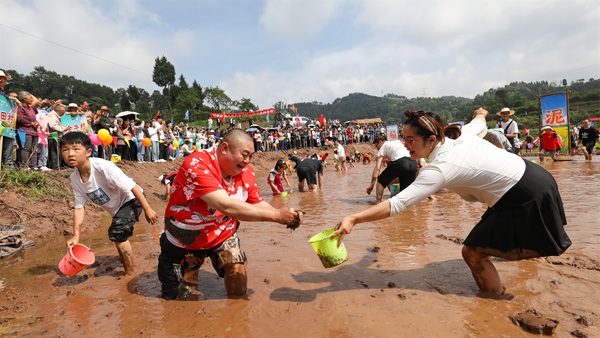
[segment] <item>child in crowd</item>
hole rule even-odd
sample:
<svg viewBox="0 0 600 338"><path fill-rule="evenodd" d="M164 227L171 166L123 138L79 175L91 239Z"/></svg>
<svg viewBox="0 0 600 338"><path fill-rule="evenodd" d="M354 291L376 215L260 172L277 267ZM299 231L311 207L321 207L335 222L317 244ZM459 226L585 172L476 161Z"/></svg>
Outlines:
<svg viewBox="0 0 600 338"><path fill-rule="evenodd" d="M191 143L189 139L186 139L184 142L184 143L181 148L181 151L183 155L183 157L186 157L191 153L190 148L190 143Z"/></svg>
<svg viewBox="0 0 600 338"><path fill-rule="evenodd" d="M111 213L113 219L108 231L109 239L115 244L125 271L125 275L131 275L134 269L132 248L128 238L132 236L134 223L138 222L143 208L147 222L153 223L158 220L158 215L150 206L144 195L142 190L137 184L112 162L98 158L90 158L92 151L92 146L90 138L81 132L70 132L61 137L59 144L64 162L75 170L70 177L75 201L74 210L73 235L66 243L68 247L78 244L85 215L84 205L88 201L99 205Z"/></svg>
<svg viewBox="0 0 600 338"><path fill-rule="evenodd" d="M284 179L288 187L292 187L288 179L285 171L288 166L284 160L278 160L274 168L270 172L267 178L267 182L271 188L274 195L279 195L282 191L284 193L283 184Z"/></svg>

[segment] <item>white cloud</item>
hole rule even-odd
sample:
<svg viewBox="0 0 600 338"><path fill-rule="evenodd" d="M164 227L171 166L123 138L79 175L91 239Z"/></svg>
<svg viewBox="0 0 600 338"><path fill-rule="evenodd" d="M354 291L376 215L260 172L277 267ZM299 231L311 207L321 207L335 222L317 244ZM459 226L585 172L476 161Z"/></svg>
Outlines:
<svg viewBox="0 0 600 338"><path fill-rule="evenodd" d="M347 1L265 0L264 4L237 1L233 12L230 3L207 0L193 4L194 11L202 11L209 20L189 20L195 14L182 12L185 8L164 3L147 3L134 0L107 2L64 0L27 1L3 0L3 8L11 8L11 15L4 16L2 24L27 33L21 33L0 25L0 67L28 73L36 66L116 88L132 84L150 91L158 88L150 80L155 58L164 55L174 64L178 75L183 74L190 83L195 78L203 87L219 85L232 99L249 98L264 109L277 101L296 102L301 101L329 103L352 92L362 92L374 95L393 93L410 97L455 95L472 97L489 89L517 81L555 80L600 77L600 7L595 0L576 0L568 2L552 0L486 2L470 0L444 1L359 0ZM255 13L255 17L231 18L232 13ZM61 47L27 35L32 34L66 47ZM87 56L67 48L94 55Z"/></svg>
<svg viewBox="0 0 600 338"><path fill-rule="evenodd" d="M260 18L260 22L270 34L290 41L303 40L313 37L321 32L335 14L342 2L341 0L305 0L301 1L293 0L266 0L263 12Z"/></svg>

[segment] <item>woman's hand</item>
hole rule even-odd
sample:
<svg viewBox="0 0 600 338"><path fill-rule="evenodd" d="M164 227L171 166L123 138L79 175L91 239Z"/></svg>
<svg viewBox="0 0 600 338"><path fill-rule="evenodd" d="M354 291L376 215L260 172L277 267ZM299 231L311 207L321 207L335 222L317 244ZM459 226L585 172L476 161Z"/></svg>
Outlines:
<svg viewBox="0 0 600 338"><path fill-rule="evenodd" d="M350 216L346 217L343 220L337 224L335 228L336 230L332 236L329 238L333 239L338 236L340 236L340 238L338 242L338 247L340 246L343 241L344 237L349 234L350 234L355 224L355 219Z"/></svg>

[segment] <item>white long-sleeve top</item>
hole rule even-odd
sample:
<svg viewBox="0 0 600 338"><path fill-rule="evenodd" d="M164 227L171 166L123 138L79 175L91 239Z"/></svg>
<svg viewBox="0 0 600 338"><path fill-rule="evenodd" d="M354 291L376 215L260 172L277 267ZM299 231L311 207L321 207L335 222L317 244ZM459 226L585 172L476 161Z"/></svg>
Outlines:
<svg viewBox="0 0 600 338"><path fill-rule="evenodd" d="M456 193L462 198L468 201L478 201L492 206L521 179L525 171L525 162L518 156L496 147L490 143L476 136L484 130L486 124L482 121L475 120L462 128L462 135L456 140L446 138L444 144L438 144L429 156L430 163L421 169L415 181L401 192L389 200L391 207L391 216L404 211L408 207L415 204L441 189L445 188Z"/></svg>

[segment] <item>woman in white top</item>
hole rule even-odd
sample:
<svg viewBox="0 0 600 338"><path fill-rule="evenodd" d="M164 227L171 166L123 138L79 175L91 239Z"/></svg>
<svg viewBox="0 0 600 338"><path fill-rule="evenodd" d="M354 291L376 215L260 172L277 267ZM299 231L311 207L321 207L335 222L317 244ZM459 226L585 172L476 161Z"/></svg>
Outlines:
<svg viewBox="0 0 600 338"><path fill-rule="evenodd" d="M444 187L458 194L467 201L479 201L488 205L487 210L465 240L462 255L481 291L502 296L505 290L501 283L499 275L489 258L493 256L514 260L562 254L572 244L564 230L566 220L561 198L554 178L544 168L503 150L476 136L485 130L487 111L481 108L476 111L473 121L462 128L461 135L455 140L445 137L442 120L436 114L420 111L406 111L407 120L403 129L405 145L413 159L428 158L430 163L422 169L413 183L394 197L364 211L345 217L337 226L332 238L341 235L340 241L351 231L355 224L383 219L401 212Z"/></svg>

